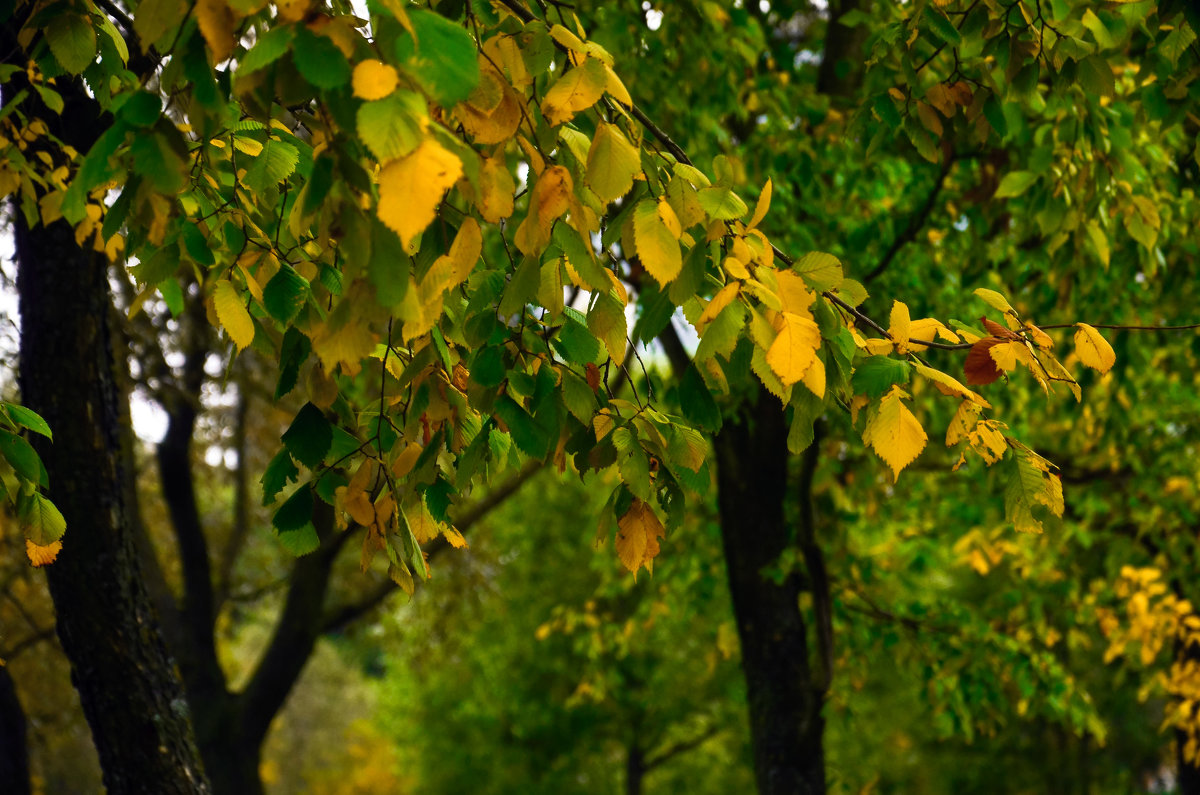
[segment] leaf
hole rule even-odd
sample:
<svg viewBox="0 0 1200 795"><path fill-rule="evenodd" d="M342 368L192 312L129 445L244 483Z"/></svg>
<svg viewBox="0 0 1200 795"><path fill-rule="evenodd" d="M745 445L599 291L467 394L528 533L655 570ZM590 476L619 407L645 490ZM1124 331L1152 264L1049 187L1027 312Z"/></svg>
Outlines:
<svg viewBox="0 0 1200 795"><path fill-rule="evenodd" d="M539 255L551 239L553 223L569 209L573 190L573 181L569 171L564 166L554 166L545 170L538 178L533 188L527 217L518 228L515 237L515 241L519 249L526 254Z"/></svg>
<svg viewBox="0 0 1200 795"><path fill-rule="evenodd" d="M0 452L20 478L45 488L49 486L47 473L39 457L31 445L24 438L4 430L0 430Z"/></svg>
<svg viewBox="0 0 1200 795"><path fill-rule="evenodd" d="M911 366L905 361L886 356L869 356L856 366L850 380L855 394L861 394L873 399L879 398L890 392L895 385L907 383L910 377Z"/></svg>
<svg viewBox="0 0 1200 795"><path fill-rule="evenodd" d="M796 263L794 268L804 279L807 284L814 290L820 292L837 288L842 284L844 277L842 265L838 258L828 253L815 251L807 254Z"/></svg>
<svg viewBox="0 0 1200 795"><path fill-rule="evenodd" d="M741 285L736 281L731 281L718 291L705 307L701 314L694 324L697 332L703 333L705 327L710 323L731 303L736 299L739 294Z"/></svg>
<svg viewBox="0 0 1200 795"><path fill-rule="evenodd" d="M382 99L392 93L396 88L399 82L399 76L395 68L376 59L367 59L356 65L352 74L352 86L354 96L370 101Z"/></svg>
<svg viewBox="0 0 1200 795"><path fill-rule="evenodd" d="M306 303L309 292L309 282L290 265L285 263L263 288L263 305L272 317L282 323L287 324L297 315Z"/></svg>
<svg viewBox="0 0 1200 795"><path fill-rule="evenodd" d="M623 196L632 188L635 175L641 172L640 156L637 149L626 138L619 128L611 124L599 123L587 157L587 183L602 202L607 204Z"/></svg>
<svg viewBox="0 0 1200 795"><path fill-rule="evenodd" d="M471 35L459 25L434 12L418 8L408 8L407 12L411 26L411 35L400 36L396 42L396 53L399 59L420 81L437 102L447 108L468 98L479 82L480 75L476 45Z"/></svg>
<svg viewBox="0 0 1200 795"><path fill-rule="evenodd" d="M224 0L197 0L194 13L198 25L211 53L212 62L219 63L228 59L232 53L235 45L235 16Z"/></svg>
<svg viewBox="0 0 1200 795"><path fill-rule="evenodd" d="M251 344L255 335L254 323L234 285L227 279L221 279L216 284L213 294L213 303L218 319L235 344L239 352Z"/></svg>
<svg viewBox="0 0 1200 795"><path fill-rule="evenodd" d="M307 485L303 485L295 490L291 496L276 510L271 523L277 530L284 531L297 530L307 525L311 524L314 501L312 489Z"/></svg>
<svg viewBox="0 0 1200 795"><path fill-rule="evenodd" d="M931 368L917 361L913 366L920 375L933 382L935 387L944 395L962 397L983 407L990 408L991 404L979 395L968 389L955 379L942 371Z"/></svg>
<svg viewBox="0 0 1200 795"><path fill-rule="evenodd" d="M786 312L781 314L782 324L775 339L767 353L767 362L786 387L800 380L814 361L821 339L819 328L813 320L790 312Z"/></svg>
<svg viewBox="0 0 1200 795"><path fill-rule="evenodd" d="M905 303L895 300L891 310L889 324L889 335L901 353L905 352L910 337L911 321L909 310Z"/></svg>
<svg viewBox="0 0 1200 795"><path fill-rule="evenodd" d="M16 425L21 426L52 440L53 438L50 426L38 413L26 407L11 403L0 402L0 405L10 418Z"/></svg>
<svg viewBox="0 0 1200 795"><path fill-rule="evenodd" d="M614 363L619 366L624 362L628 329L624 306L612 293L608 292L599 295L594 305L588 313L587 324L590 331L603 342Z"/></svg>
<svg viewBox="0 0 1200 795"><path fill-rule="evenodd" d="M671 219L675 215L667 203L643 200L634 207L633 222L635 249L644 268L664 287L676 278L682 268L682 256L678 241L678 222L676 219L674 233L662 216L661 208L666 207Z"/></svg>
<svg viewBox="0 0 1200 795"><path fill-rule="evenodd" d="M1003 177L993 197L999 199L1014 197L1022 194L1038 180L1038 175L1028 171L1015 171L1007 174Z"/></svg>
<svg viewBox="0 0 1200 795"><path fill-rule="evenodd" d="M399 235L404 246L409 249L413 240L433 222L438 204L462 174L462 163L458 156L442 147L438 142L431 138L423 141L414 152L385 166L379 174L380 196L377 212L381 221Z"/></svg>
<svg viewBox="0 0 1200 795"><path fill-rule="evenodd" d="M1077 355L1082 363L1102 373L1106 373L1112 368L1116 361L1115 353L1112 347L1094 327L1084 323L1077 323L1077 330L1074 336L1074 341Z"/></svg>
<svg viewBox="0 0 1200 795"><path fill-rule="evenodd" d="M619 558L625 567L636 576L638 570L643 567L652 572L654 558L660 553L659 539L665 535L663 525L649 504L640 499L635 499L627 512L618 519L618 529L615 546Z"/></svg>
<svg viewBox="0 0 1200 795"><path fill-rule="evenodd" d="M608 82L608 76L602 62L595 58L585 57L582 62L565 73L547 92L541 103L542 111L551 126L557 126L571 119L575 114L592 106L602 97Z"/></svg>
<svg viewBox="0 0 1200 795"><path fill-rule="evenodd" d="M351 81L351 69L344 53L329 37L311 32L306 26L298 29L295 45L292 49L292 58L297 70L306 81L318 88L326 90L336 89Z"/></svg>
<svg viewBox="0 0 1200 795"><path fill-rule="evenodd" d="M254 45L242 59L237 74L241 80L256 71L273 63L288 51L296 32L294 26L286 25L273 27L257 39ZM139 38L145 49L153 43L154 39L148 39L139 30ZM139 6L135 22L142 21L145 4ZM156 0L160 3L165 2L187 8L180 0Z"/></svg>
<svg viewBox="0 0 1200 795"><path fill-rule="evenodd" d="M729 221L738 219L745 215L748 209L744 201L729 187L707 187L698 191L697 198L702 208L712 219Z"/></svg>
<svg viewBox="0 0 1200 795"><path fill-rule="evenodd" d="M1050 514L1061 518L1064 506L1061 480L1049 472L1048 465L1044 460L1027 450L1017 448L1012 459L1012 468L1006 490L1005 499L1006 517L1019 532L1040 533L1044 531L1044 522L1033 513L1036 506L1043 506Z"/></svg>
<svg viewBox="0 0 1200 795"><path fill-rule="evenodd" d="M1001 312L1015 314L1015 312L1005 297L998 292L985 288L977 288L973 293L990 306Z"/></svg>
<svg viewBox="0 0 1200 795"><path fill-rule="evenodd" d="M298 478L299 472L287 450L282 448L269 462L260 481L263 492L262 505L266 506L274 502L276 496L290 482L295 482Z"/></svg>
<svg viewBox="0 0 1200 795"><path fill-rule="evenodd" d="M259 193L264 192L291 176L295 170L299 160L299 153L295 146L272 138L268 138L261 152L255 159L242 180L246 187Z"/></svg>
<svg viewBox="0 0 1200 795"><path fill-rule="evenodd" d="M39 568L54 562L63 545L60 539L48 545L38 545L26 538L26 552L32 566Z"/></svg>
<svg viewBox="0 0 1200 795"><path fill-rule="evenodd" d="M986 337L973 344L964 362L964 371L968 385L984 385L992 383L1001 377L1002 373L991 355L991 349L1002 341L994 337Z"/></svg>
<svg viewBox="0 0 1200 795"><path fill-rule="evenodd" d="M722 423L720 410L708 387L695 364L690 364L684 374L679 385L679 402L682 413L689 422L713 432L719 429Z"/></svg>
<svg viewBox="0 0 1200 795"><path fill-rule="evenodd" d="M772 179L768 178L757 200L754 211L750 219L747 223L747 229L754 229L765 218L770 206L773 189Z"/></svg>
<svg viewBox="0 0 1200 795"><path fill-rule="evenodd" d="M18 521L27 539L37 546L46 547L61 539L66 529L66 521L55 505L40 493L35 491L20 498L18 508Z"/></svg>
<svg viewBox="0 0 1200 795"><path fill-rule="evenodd" d="M332 426L321 410L311 403L306 403L300 410L287 430L281 438L291 456L311 470L317 469L332 446Z"/></svg>
<svg viewBox="0 0 1200 795"><path fill-rule="evenodd" d="M902 398L908 396L898 385L886 396L882 398L869 418L862 438L894 472L894 480L898 480L899 473L919 455L926 445L927 435L915 417L903 403Z"/></svg>
<svg viewBox="0 0 1200 795"><path fill-rule="evenodd" d="M428 123L424 102L419 95L408 91L399 91L380 99L363 103L357 111L356 126L359 136L377 159L383 163L412 153L422 141L422 130Z"/></svg>
<svg viewBox="0 0 1200 795"><path fill-rule="evenodd" d="M962 35L948 17L938 8L929 5L921 18L929 25L930 30L947 45L951 47L958 47L962 42Z"/></svg>
<svg viewBox="0 0 1200 795"><path fill-rule="evenodd" d="M672 424L668 445L668 454L673 462L694 472L699 472L705 462L708 446L703 435L694 429L681 425Z"/></svg>
<svg viewBox="0 0 1200 795"><path fill-rule="evenodd" d="M97 57L97 41L95 31L87 17L80 14L59 10L52 14L44 29L46 40L55 59L67 71L73 74L81 74Z"/></svg>

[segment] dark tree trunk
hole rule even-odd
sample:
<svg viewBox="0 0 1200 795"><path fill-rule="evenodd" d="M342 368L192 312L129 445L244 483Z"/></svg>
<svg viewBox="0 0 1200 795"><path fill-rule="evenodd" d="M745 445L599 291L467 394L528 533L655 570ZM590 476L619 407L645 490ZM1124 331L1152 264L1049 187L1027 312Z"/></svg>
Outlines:
<svg viewBox="0 0 1200 795"><path fill-rule="evenodd" d="M119 403L121 396L114 357L110 295L105 260L76 246L73 228L64 221L30 228L18 209L15 228L21 330L20 383L23 403L43 416L55 431L53 445L37 437L34 442L50 476L50 495L64 515L68 529L59 558L46 572L57 615L57 628L99 755L109 793L195 793L208 791L189 723L189 712L141 577L126 500L126 479L135 476L123 466ZM57 86L66 103L62 115L40 111L54 136L86 153L106 124L79 82L63 78ZM19 20L8 20L2 32L5 45L13 44Z"/></svg>
<svg viewBox="0 0 1200 795"><path fill-rule="evenodd" d="M25 714L17 694L15 684L7 668L0 665L0 791L10 795L28 795L31 791L27 738L27 724Z"/></svg>
<svg viewBox="0 0 1200 795"><path fill-rule="evenodd" d="M642 795L644 777L647 771L646 759L644 750L634 740L627 749L626 768L626 785L625 789L626 795Z"/></svg>
<svg viewBox="0 0 1200 795"><path fill-rule="evenodd" d="M794 571L779 583L764 575L764 569L777 563L782 552L796 540L786 524L784 507L788 474L787 423L779 401L761 389L756 400L747 402L736 415L728 419L714 442L718 466L718 500L731 595L740 639L747 690L757 785L761 795L791 795L826 792L822 745L824 684L814 677L810 662L806 624L798 605L803 586L800 574Z"/></svg>

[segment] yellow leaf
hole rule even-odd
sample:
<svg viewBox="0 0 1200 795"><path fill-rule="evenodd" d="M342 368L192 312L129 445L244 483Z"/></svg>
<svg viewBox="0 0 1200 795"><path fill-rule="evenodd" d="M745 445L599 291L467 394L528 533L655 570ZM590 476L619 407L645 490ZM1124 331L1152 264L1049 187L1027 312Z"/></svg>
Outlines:
<svg viewBox="0 0 1200 795"><path fill-rule="evenodd" d="M300 22L306 17L312 4L312 0L276 0L276 5L279 17L285 22Z"/></svg>
<svg viewBox="0 0 1200 795"><path fill-rule="evenodd" d="M976 296L995 309L1006 314L1015 312L1004 296L996 291L985 288L979 288L974 291Z"/></svg>
<svg viewBox="0 0 1200 795"><path fill-rule="evenodd" d="M824 364L820 357L815 357L811 365L805 372L800 381L818 398L823 398L825 394L826 382L826 372Z"/></svg>
<svg viewBox="0 0 1200 795"><path fill-rule="evenodd" d="M325 324L318 328L312 338L312 346L327 370L331 371L340 364L345 375L355 376L361 368L361 360L372 352L376 343L376 337L365 322L350 316L348 311L339 312L335 310Z"/></svg>
<svg viewBox="0 0 1200 795"><path fill-rule="evenodd" d="M665 200L659 200L657 207L657 211L659 218L675 240L679 240L682 234L682 228L679 219L670 203Z"/></svg>
<svg viewBox="0 0 1200 795"><path fill-rule="evenodd" d="M407 476L412 469L423 450L422 446L416 442L410 441L391 466L392 474L396 479L401 480Z"/></svg>
<svg viewBox="0 0 1200 795"><path fill-rule="evenodd" d="M1106 373L1115 365L1116 358L1114 350L1099 332L1093 327L1084 323L1076 323L1078 329L1074 336L1077 355L1082 363L1102 373Z"/></svg>
<svg viewBox="0 0 1200 795"><path fill-rule="evenodd" d="M927 436L919 422L903 403L902 398L907 394L896 385L888 394L881 399L876 409L870 416L863 434L863 442L870 445L885 463L893 470L895 481L899 473L919 455L926 445Z"/></svg>
<svg viewBox="0 0 1200 795"><path fill-rule="evenodd" d="M445 285L443 289L452 289L463 283L470 275L481 254L482 248L482 234L479 225L474 218L468 217L463 222L447 255L453 267L452 277L449 283Z"/></svg>
<svg viewBox="0 0 1200 795"><path fill-rule="evenodd" d="M633 102L628 90L624 84L611 67L607 63L604 67L605 73L605 91L616 100L628 107L632 106Z"/></svg>
<svg viewBox="0 0 1200 795"><path fill-rule="evenodd" d="M43 546L35 544L30 540L26 538L26 552L32 566L40 568L53 562L62 548L63 543L61 539L55 541L48 545Z"/></svg>
<svg viewBox="0 0 1200 795"><path fill-rule="evenodd" d="M554 166L545 170L539 177L533 188L527 217L518 228L515 237L516 244L523 253L530 254L541 252L550 241L552 228L555 221L565 213L570 205L570 197L573 191L573 182L569 171L564 166Z"/></svg>
<svg viewBox="0 0 1200 795"><path fill-rule="evenodd" d="M933 342L938 336L949 342L956 343L960 341L959 336L935 318L925 318L911 321L909 333L910 341Z"/></svg>
<svg viewBox="0 0 1200 795"><path fill-rule="evenodd" d="M228 279L222 279L216 283L213 295L214 308L220 322L234 342L239 352L248 346L253 340L255 333L253 321L235 287Z"/></svg>
<svg viewBox="0 0 1200 795"><path fill-rule="evenodd" d="M652 572L653 559L659 554L660 548L657 539L664 536L664 528L651 506L639 499L635 499L627 512L618 519L618 530L616 538L616 550L623 565L636 576L638 570L643 567Z"/></svg>
<svg viewBox="0 0 1200 795"><path fill-rule="evenodd" d="M645 269L662 285L666 285L677 277L682 267L682 257L678 241L678 237L664 221L660 208L665 206L674 222L674 228L678 230L678 220L665 202L656 202L650 199L641 201L634 209L633 222L635 249Z"/></svg>
<svg viewBox="0 0 1200 795"><path fill-rule="evenodd" d="M409 248L412 241L431 224L435 217L437 207L447 190L454 185L462 174L462 163L458 156L444 148L435 140L426 138L415 151L384 166L379 175L380 197L377 213L381 221L399 235L405 248Z"/></svg>
<svg viewBox="0 0 1200 795"><path fill-rule="evenodd" d="M442 525L442 534L450 545L456 549L460 549L468 547L465 537L455 528L449 525Z"/></svg>
<svg viewBox="0 0 1200 795"><path fill-rule="evenodd" d="M986 408L990 408L991 404L979 395L966 387L957 380L943 372L927 366L919 362L915 362L914 366L918 373L933 382L936 388L944 395L961 397Z"/></svg>
<svg viewBox="0 0 1200 795"><path fill-rule="evenodd" d="M194 13L202 35L212 53L212 62L219 63L229 58L235 46L235 14L223 0L197 0Z"/></svg>
<svg viewBox="0 0 1200 795"><path fill-rule="evenodd" d="M694 324L697 332L702 332L704 327L709 323L727 306L736 298L740 291L740 284L736 282L729 282L711 300Z"/></svg>
<svg viewBox="0 0 1200 795"><path fill-rule="evenodd" d="M357 97L370 101L381 99L391 94L397 87L399 80L399 76L395 68L376 59L369 59L361 62L355 66L352 78L353 93Z"/></svg>
<svg viewBox="0 0 1200 795"><path fill-rule="evenodd" d="M780 271L775 274L778 287L778 295L783 311L810 317L811 313L809 309L815 300L815 295L808 287L804 279L798 274L792 271Z"/></svg>
<svg viewBox="0 0 1200 795"><path fill-rule="evenodd" d="M775 340L767 353L767 362L786 387L800 381L816 358L816 351L821 343L819 328L813 320L790 312L783 312L781 316L782 325Z"/></svg>
<svg viewBox="0 0 1200 795"><path fill-rule="evenodd" d="M897 347L897 352L904 353L911 334L911 321L908 307L900 301L894 301L890 316L889 335Z"/></svg>
<svg viewBox="0 0 1200 795"><path fill-rule="evenodd" d="M947 429L946 438L946 446L951 447L966 438L979 422L982 406L969 400L963 400L959 406Z"/></svg>
<svg viewBox="0 0 1200 795"><path fill-rule="evenodd" d="M441 532L438 523L429 512L421 496L416 496L404 510L404 514L411 530L418 543L423 544L435 538Z"/></svg>
<svg viewBox="0 0 1200 795"><path fill-rule="evenodd" d="M485 221L495 224L512 215L514 208L514 200L515 184L512 176L502 157L487 158L482 161L479 178L479 193L476 204Z"/></svg>
<svg viewBox="0 0 1200 795"><path fill-rule="evenodd" d="M600 123L591 144L587 159L587 183L599 199L606 204L625 195L633 185L635 175L642 171L638 151L615 125Z"/></svg>
<svg viewBox="0 0 1200 795"><path fill-rule="evenodd" d="M773 190L773 185L772 180L768 178L761 192L750 220L746 228L753 229L762 221L769 209Z"/></svg>
<svg viewBox="0 0 1200 795"><path fill-rule="evenodd" d="M570 120L578 112L589 108L601 98L609 82L609 77L604 64L598 59L585 57L578 65L567 72L547 92L542 101L543 114L553 127Z"/></svg>

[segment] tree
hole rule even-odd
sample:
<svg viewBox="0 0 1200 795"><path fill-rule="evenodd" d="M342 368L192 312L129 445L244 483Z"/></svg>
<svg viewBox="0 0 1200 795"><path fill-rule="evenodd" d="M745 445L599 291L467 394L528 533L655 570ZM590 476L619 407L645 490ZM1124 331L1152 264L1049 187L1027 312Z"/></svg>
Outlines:
<svg viewBox="0 0 1200 795"><path fill-rule="evenodd" d="M197 300L239 351L251 346L280 365L279 396L293 391L305 361L315 360L307 395L262 481L282 543L296 553L322 554L321 520L366 526L365 562L382 552L394 581L408 590L429 571L420 547L438 536L460 543L451 522L476 483L531 459L621 475L603 514L621 560L633 572L653 566L662 533L683 521L686 491L706 491L712 479L702 430L713 431L731 591L741 635L761 791L823 791L822 709L833 667L831 593L809 490L826 433L876 452L896 479L926 447L930 419L953 407L947 441L975 465L1006 469L1006 516L1020 530L1036 532L1064 510L1060 477L1021 438L999 395L981 388L1019 369L1046 391L1081 391L1045 330L1056 328L1061 261L1080 249L1106 265L1127 255L1153 277L1166 242L1188 225L1161 210L1186 149L1188 79L1175 74L1195 38L1184 9L1134 3L1101 13L1067 3L861 7L847 1L826 18L808 8L683 5L663 21L711 34L661 53L712 71L711 61L738 61L745 76L704 86L717 96L680 112L672 90L634 89L657 100L654 118L634 103L613 53L641 51L647 31L624 16L504 2L424 9L387 1L371 7L370 36L346 8L211 2L134 7L45 5L15 34L31 89L7 102L4 183L29 227L68 229L76 241L130 262L143 301L156 294L179 315ZM969 233L933 250L925 263L948 277L932 291L894 263L937 206L956 208ZM618 398L610 379L639 370L626 344L661 339L678 373L672 387ZM79 92L80 74L106 116L94 145L69 148L45 121ZM22 485L23 515L48 515L38 469L16 444L2 451ZM1074 329L1074 357L1101 373L1112 369L1116 354L1093 324ZM1036 269L985 273L952 267L950 256L1002 252L1007 259L1034 250ZM919 317L962 309L961 285L985 282L975 293L992 316L974 324ZM933 184L896 226L882 213L909 179ZM63 527L28 520L35 555L47 556ZM736 152L781 179L754 179L754 209L738 195L748 170ZM676 308L700 334L693 354L673 337ZM804 560L771 582L761 572L793 546ZM966 359L962 381L929 362L942 350ZM732 21L733 36L709 54L693 48ZM786 504L790 466L799 468L799 505ZM687 151L714 155L710 174L697 168ZM825 50L820 68L804 67L807 46ZM780 211L808 222L784 230ZM811 594L812 613L797 610L800 593ZM46 145L51 162L23 154ZM880 166L882 180L855 181ZM1134 68L1157 79L1134 84Z"/></svg>

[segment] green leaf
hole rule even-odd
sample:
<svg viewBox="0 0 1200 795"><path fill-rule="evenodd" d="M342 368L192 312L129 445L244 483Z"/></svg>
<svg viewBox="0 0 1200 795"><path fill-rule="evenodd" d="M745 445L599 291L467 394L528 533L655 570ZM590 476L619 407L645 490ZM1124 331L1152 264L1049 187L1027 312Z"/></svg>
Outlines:
<svg viewBox="0 0 1200 795"><path fill-rule="evenodd" d="M713 432L721 428L722 420L720 410L708 387L694 363L685 372L679 385L679 401L682 413L689 422Z"/></svg>
<svg viewBox="0 0 1200 795"><path fill-rule="evenodd" d="M81 74L97 58L97 43L95 31L88 17L75 13L60 11L54 13L44 30L47 42L54 57L65 70L73 74Z"/></svg>
<svg viewBox="0 0 1200 795"><path fill-rule="evenodd" d="M282 323L289 323L300 311L306 303L309 291L309 282L289 265L285 263L275 275L271 278L263 289L263 305L271 316Z"/></svg>
<svg viewBox="0 0 1200 795"><path fill-rule="evenodd" d="M892 386L908 382L910 376L911 368L907 362L886 356L869 356L855 368L851 381L855 394L863 394L872 399L881 397L889 392Z"/></svg>
<svg viewBox="0 0 1200 795"><path fill-rule="evenodd" d="M962 41L961 35L953 23L940 10L933 6L927 6L923 18L927 23L931 31L946 44L952 47L957 47Z"/></svg>
<svg viewBox="0 0 1200 795"><path fill-rule="evenodd" d="M118 113L118 118L133 127L145 128L152 127L162 115L162 102L158 95L144 91L140 91L131 95L122 105Z"/></svg>
<svg viewBox="0 0 1200 795"><path fill-rule="evenodd" d="M1077 63L1076 68L1076 76L1079 84L1087 96L1094 98L1098 101L1101 97L1113 98L1115 94L1115 79L1112 69L1108 60L1100 56L1091 56Z"/></svg>
<svg viewBox="0 0 1200 795"><path fill-rule="evenodd" d="M33 543L40 546L47 546L62 538L66 529L66 523L62 514L52 502L38 492L33 492L20 498L18 509L18 519L27 538Z"/></svg>
<svg viewBox="0 0 1200 795"><path fill-rule="evenodd" d="M280 491L290 482L296 481L300 473L287 450L283 449L278 452L268 464L260 481L263 491L263 499L261 503L265 506L271 504Z"/></svg>
<svg viewBox="0 0 1200 795"><path fill-rule="evenodd" d="M39 457L27 440L17 435L4 430L0 430L0 452L21 479L40 485L43 489L48 487L48 475Z"/></svg>
<svg viewBox="0 0 1200 795"><path fill-rule="evenodd" d="M1038 175L1028 171L1015 171L1004 175L993 197L997 199L1019 196L1023 193L1038 180Z"/></svg>
<svg viewBox="0 0 1200 795"><path fill-rule="evenodd" d="M792 398L789 404L793 412L787 442L790 453L797 455L809 447L815 439L814 425L824 411L824 400L815 396L815 394L803 384L798 384L793 387Z"/></svg>
<svg viewBox="0 0 1200 795"><path fill-rule="evenodd" d="M311 523L314 504L312 489L306 484L296 489L290 497L278 508L273 517L272 524L277 530L284 531L297 530Z"/></svg>
<svg viewBox="0 0 1200 795"><path fill-rule="evenodd" d="M129 150L133 156L135 172L151 182L158 191L165 194L173 194L182 190L186 183L186 163L183 157L163 134L160 127L159 132L142 134L134 137Z"/></svg>
<svg viewBox="0 0 1200 795"><path fill-rule="evenodd" d="M295 146L272 138L268 138L261 151L247 171L242 182L247 188L261 193L286 179L294 172L299 160L299 153Z"/></svg>
<svg viewBox="0 0 1200 795"><path fill-rule="evenodd" d="M300 410L289 428L282 436L282 440L288 450L296 460L310 469L316 469L330 448L332 441L332 427L321 410L311 403L307 403Z"/></svg>
<svg viewBox="0 0 1200 795"><path fill-rule="evenodd" d="M50 426L37 412L20 405L4 402L0 405L10 418L16 425L21 426L52 440L53 438Z"/></svg>
<svg viewBox="0 0 1200 795"><path fill-rule="evenodd" d="M351 68L345 56L332 39L326 36L314 34L305 27L300 27L297 33L295 44L292 50L292 58L297 70L312 85L325 90L332 90L347 84L351 76Z"/></svg>
<svg viewBox="0 0 1200 795"><path fill-rule="evenodd" d="M564 405L571 414L581 422L586 424L590 422L598 406L595 394L585 380L578 376L573 371L565 370L562 376L562 392Z"/></svg>
<svg viewBox="0 0 1200 795"><path fill-rule="evenodd" d="M735 301L724 308L710 324L705 328L694 357L697 362L701 362L715 355L729 356L736 344L740 333L745 326L746 310L743 302Z"/></svg>
<svg viewBox="0 0 1200 795"><path fill-rule="evenodd" d="M532 458L543 460L550 451L551 440L549 436L520 405L507 395L502 395L496 402L495 413L505 424L513 440L521 451Z"/></svg>
<svg viewBox="0 0 1200 795"><path fill-rule="evenodd" d="M357 130L360 137L378 160L382 162L401 157L413 151L422 140L422 124L428 122L424 102L420 96L411 91L396 91L381 100L365 102L359 107L357 114Z"/></svg>
<svg viewBox="0 0 1200 795"><path fill-rule="evenodd" d="M843 267L839 259L833 255L823 252L815 251L807 254L795 263L794 270L800 273L806 283L814 290L820 292L838 288L842 283L844 279Z"/></svg>
<svg viewBox="0 0 1200 795"><path fill-rule="evenodd" d="M297 557L315 552L320 547L320 540L315 527L310 523L294 530L278 532L277 536L281 544L288 552Z"/></svg>
<svg viewBox="0 0 1200 795"><path fill-rule="evenodd" d="M717 186L701 189L697 194L700 205L710 217L720 220L732 220L740 218L748 212L748 208L744 201L730 188Z"/></svg>
<svg viewBox="0 0 1200 795"><path fill-rule="evenodd" d="M134 29L144 50L148 50L181 24L187 16L189 7L186 0L146 0L137 5L134 21ZM249 59L242 64L244 69Z"/></svg>
<svg viewBox="0 0 1200 795"><path fill-rule="evenodd" d="M290 326L285 333L281 343L279 360L280 372L276 387L274 399L277 401L292 390L297 382L299 371L311 351L311 343L308 337L295 328Z"/></svg>
<svg viewBox="0 0 1200 795"><path fill-rule="evenodd" d="M644 500L650 500L651 485L649 474L649 460L644 449L634 433L629 428L621 427L613 431L613 442L618 451L617 466L621 478L632 494Z"/></svg>
<svg viewBox="0 0 1200 795"><path fill-rule="evenodd" d="M275 26L258 38L255 44L244 57L237 72L238 76L246 76L274 62L287 52L290 45L296 34L293 25ZM143 6L139 6L137 19L141 19ZM168 0L157 0L163 2Z"/></svg>
<svg viewBox="0 0 1200 795"><path fill-rule="evenodd" d="M418 8L410 8L408 12L409 20L416 35L415 43L412 35L406 34L396 40L396 53L399 60L423 85L439 104L449 107L466 99L478 84L480 78L476 45L470 34L460 26L433 12Z"/></svg>

